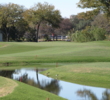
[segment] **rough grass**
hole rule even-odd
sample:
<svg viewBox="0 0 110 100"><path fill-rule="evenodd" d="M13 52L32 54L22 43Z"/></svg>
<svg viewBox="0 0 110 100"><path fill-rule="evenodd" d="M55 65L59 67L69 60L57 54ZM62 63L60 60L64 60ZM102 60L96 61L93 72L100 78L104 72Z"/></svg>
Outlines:
<svg viewBox="0 0 110 100"><path fill-rule="evenodd" d="M50 72L49 76L54 78L58 78L58 79L71 82L85 85L94 86L101 87L110 88L110 63L108 62L97 62L93 63L80 63L66 64L61 66L63 67L58 67L51 69L50 69L46 71L42 72L45 76L47 72ZM56 77L56 74L58 74L58 77Z"/></svg>
<svg viewBox="0 0 110 100"><path fill-rule="evenodd" d="M3 45L0 48L0 62L3 63L7 62L16 63L22 63L26 62L31 63L46 63L67 62L108 62L110 61L110 57L109 53L110 49L110 42L108 41L101 41L97 42L93 42L81 43L63 42L42 42L36 43L30 42L32 43L24 42L19 42L21 43L15 42L1 42L0 45Z"/></svg>
<svg viewBox="0 0 110 100"><path fill-rule="evenodd" d="M36 88L32 86L30 86L26 84L19 82L17 82L18 85L11 94L8 95L3 97L0 97L0 100L47 100L48 97L49 99L50 100L66 100L66 99L59 97L56 95L50 93L37 88ZM1 80L1 76L0 78Z"/></svg>

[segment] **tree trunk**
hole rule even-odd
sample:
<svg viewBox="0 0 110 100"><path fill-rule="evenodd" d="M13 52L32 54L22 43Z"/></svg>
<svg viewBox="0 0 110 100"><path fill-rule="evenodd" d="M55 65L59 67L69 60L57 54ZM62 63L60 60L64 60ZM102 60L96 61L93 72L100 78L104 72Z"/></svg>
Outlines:
<svg viewBox="0 0 110 100"><path fill-rule="evenodd" d="M36 42L38 42L38 36L40 24L39 22L37 27L36 34Z"/></svg>
<svg viewBox="0 0 110 100"><path fill-rule="evenodd" d="M9 42L9 33L5 33L7 34L7 42Z"/></svg>
<svg viewBox="0 0 110 100"><path fill-rule="evenodd" d="M6 34L6 39L8 43L9 41L9 33L7 27L5 28Z"/></svg>

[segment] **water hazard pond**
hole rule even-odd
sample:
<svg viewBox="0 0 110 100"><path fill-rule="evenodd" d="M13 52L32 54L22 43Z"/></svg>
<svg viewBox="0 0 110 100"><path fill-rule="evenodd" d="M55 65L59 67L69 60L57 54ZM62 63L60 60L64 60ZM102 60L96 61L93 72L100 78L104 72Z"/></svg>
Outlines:
<svg viewBox="0 0 110 100"><path fill-rule="evenodd" d="M110 89L94 87L87 86L81 85L76 84L63 81L62 81L55 79L50 78L39 73L38 74L38 70L34 69L20 69L18 70L12 70L10 71L6 70L2 70L0 71L0 75L3 76L15 79L22 82L35 86L48 91L62 97L67 99L70 100L110 100ZM46 69L39 69L39 72L44 70Z"/></svg>

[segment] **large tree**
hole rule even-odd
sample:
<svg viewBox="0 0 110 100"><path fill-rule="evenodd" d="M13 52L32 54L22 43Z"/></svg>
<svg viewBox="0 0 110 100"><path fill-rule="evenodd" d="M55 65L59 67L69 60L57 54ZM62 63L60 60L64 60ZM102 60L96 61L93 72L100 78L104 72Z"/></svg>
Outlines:
<svg viewBox="0 0 110 100"><path fill-rule="evenodd" d="M97 26L106 30L108 34L110 31L110 24L103 14L98 14L95 18L91 24L93 25L91 26Z"/></svg>
<svg viewBox="0 0 110 100"><path fill-rule="evenodd" d="M31 8L27 10L24 14L24 18L29 22L30 26L34 28L35 29L36 37L36 42L38 42L38 38L39 28L42 22L44 22L44 21L48 23L46 24L49 24L55 27L59 27L58 26L61 20L61 16L59 10L55 10L55 7L53 5L49 5L46 1L45 3L42 4L42 3L35 4L34 7Z"/></svg>
<svg viewBox="0 0 110 100"><path fill-rule="evenodd" d="M86 26L91 26L91 21L93 20L88 19L88 20L84 18L85 17L80 15L80 14L76 15L71 15L70 20L73 25L74 31L81 30L86 28Z"/></svg>
<svg viewBox="0 0 110 100"><path fill-rule="evenodd" d="M16 4L10 3L8 4L0 5L0 28L4 33L4 34L7 39L7 41L9 41L10 31L13 29L15 29L15 24L19 22L23 17L22 16L23 10L24 12L24 7Z"/></svg>
<svg viewBox="0 0 110 100"><path fill-rule="evenodd" d="M105 14L107 18L110 18L110 0L80 0L79 4L78 2L78 7L85 8L89 8L93 9L93 10L89 12L89 13L93 15L99 13L97 12L101 12Z"/></svg>

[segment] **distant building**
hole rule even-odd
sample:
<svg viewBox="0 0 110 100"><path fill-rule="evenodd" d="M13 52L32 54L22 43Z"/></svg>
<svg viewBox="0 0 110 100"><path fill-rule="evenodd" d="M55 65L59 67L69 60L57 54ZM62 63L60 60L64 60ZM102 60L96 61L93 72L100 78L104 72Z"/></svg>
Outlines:
<svg viewBox="0 0 110 100"><path fill-rule="evenodd" d="M3 35L1 31L0 32L0 42L3 41Z"/></svg>

